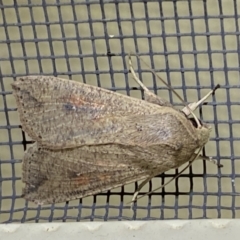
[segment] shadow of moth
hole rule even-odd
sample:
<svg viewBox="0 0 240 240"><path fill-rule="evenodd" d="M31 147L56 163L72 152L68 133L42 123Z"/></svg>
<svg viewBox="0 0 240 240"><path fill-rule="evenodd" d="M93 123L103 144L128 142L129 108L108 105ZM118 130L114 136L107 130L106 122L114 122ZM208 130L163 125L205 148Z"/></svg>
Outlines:
<svg viewBox="0 0 240 240"><path fill-rule="evenodd" d="M129 60L131 71L135 79L145 91L145 100L137 99L94 86L74 81L48 76L32 76L20 77L12 85L23 130L36 142L27 149L23 158L23 174L22 178L25 185L23 189L23 197L40 205L67 201L88 196L112 189L126 184L141 180L145 183L154 177L170 169L175 169L187 162L202 158L199 154L204 145L208 142L211 128L209 125L199 121L196 117L190 118L189 115L209 96L213 93L215 89L198 102L190 104L182 110L178 110L167 101L149 91L136 76ZM133 198L136 199L139 188Z"/></svg>

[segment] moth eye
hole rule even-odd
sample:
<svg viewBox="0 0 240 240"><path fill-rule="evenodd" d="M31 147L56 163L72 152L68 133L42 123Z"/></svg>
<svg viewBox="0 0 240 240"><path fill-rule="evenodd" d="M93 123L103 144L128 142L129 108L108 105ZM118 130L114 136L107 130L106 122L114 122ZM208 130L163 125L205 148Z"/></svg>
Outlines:
<svg viewBox="0 0 240 240"><path fill-rule="evenodd" d="M191 122L194 127L197 128L198 128L198 124L196 122L194 118L188 118ZM203 126L202 121L199 119L198 119L201 126Z"/></svg>

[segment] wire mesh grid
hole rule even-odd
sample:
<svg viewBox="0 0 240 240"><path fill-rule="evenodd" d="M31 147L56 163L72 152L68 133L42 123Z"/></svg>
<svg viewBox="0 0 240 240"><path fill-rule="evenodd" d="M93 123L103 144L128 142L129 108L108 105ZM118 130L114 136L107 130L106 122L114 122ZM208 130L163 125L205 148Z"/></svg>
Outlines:
<svg viewBox="0 0 240 240"><path fill-rule="evenodd" d="M15 0L1 0L0 5L0 179L0 223L18 222L87 221L126 220L222 218L238 218L240 214L240 151L238 146L240 138L239 95L239 36L240 4L239 0L125 1L103 1L65 0L61 1ZM131 184L90 197L59 204L38 206L21 198L21 169L24 150L30 145L31 139L22 132L14 98L12 94L11 84L18 76L33 75L49 75L72 79L112 90L138 98L143 98L143 93L130 76L126 56L130 51L136 52L149 62L150 66L178 91L185 101L190 102L196 101L218 83L222 86L207 104L202 106L199 111L199 117L213 126L211 137L203 152L222 163L224 167L219 169L207 162L197 161L178 178L164 188L141 199L136 203L132 212L128 203L139 183ZM156 80L146 67L134 60L135 68L140 78L149 89L168 100L175 105L181 105L176 97ZM140 195L150 191L175 176L179 170L172 170L153 179L142 190Z"/></svg>

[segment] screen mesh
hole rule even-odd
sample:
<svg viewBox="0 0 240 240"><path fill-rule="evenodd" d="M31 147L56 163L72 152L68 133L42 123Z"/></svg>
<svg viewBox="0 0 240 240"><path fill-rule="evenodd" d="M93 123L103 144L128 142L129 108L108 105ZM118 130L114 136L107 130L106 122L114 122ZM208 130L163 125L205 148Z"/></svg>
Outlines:
<svg viewBox="0 0 240 240"><path fill-rule="evenodd" d="M44 0L1 0L0 5L0 183L0 223L19 222L83 221L174 219L218 218L238 218L240 214L240 139L239 48L240 0L206 0L124 1ZM11 84L18 76L33 75L59 76L102 87L138 98L143 98L143 93L130 74L126 56L130 51L138 53L164 79L188 102L193 102L199 99L218 83L222 86L197 113L199 117L212 126L211 137L203 152L225 166L220 169L208 162L197 161L178 178L162 189L140 199L131 212L129 202L139 183L131 184L94 196L59 204L38 206L21 198L22 183L21 178L21 161L24 151L32 140L22 132L14 98L12 94ZM177 106L183 107L177 97L159 82L142 63L133 58L135 69L139 77L150 90ZM171 170L153 179L141 191L140 195L148 192L166 182L179 171Z"/></svg>

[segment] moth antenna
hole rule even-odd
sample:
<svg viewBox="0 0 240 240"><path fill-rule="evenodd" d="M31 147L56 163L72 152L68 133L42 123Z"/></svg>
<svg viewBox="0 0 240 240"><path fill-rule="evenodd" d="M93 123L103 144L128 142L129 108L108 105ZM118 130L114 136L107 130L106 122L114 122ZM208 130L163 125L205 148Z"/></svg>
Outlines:
<svg viewBox="0 0 240 240"><path fill-rule="evenodd" d="M193 112L200 104L203 104L210 95L214 95L216 90L221 87L220 86L218 83L214 88L201 99L197 102L195 102L191 103L187 106L190 107ZM189 115L188 108L187 110L185 106L182 110L186 115Z"/></svg>
<svg viewBox="0 0 240 240"><path fill-rule="evenodd" d="M180 176L187 168L191 166L194 161L198 158L201 151L202 151L203 147L201 147L198 152L193 159L194 160L190 160L188 165L183 169L175 176L168 181L164 184L157 188L139 197L135 196L135 200L134 197L131 202L137 201L138 200L154 192L159 189L160 189L164 187L171 182Z"/></svg>
<svg viewBox="0 0 240 240"><path fill-rule="evenodd" d="M131 57L131 56L132 55L128 54L129 59L128 63L129 61L129 67L132 75L134 79L140 86L144 91L149 92L150 92L148 88L145 87L145 86L140 80L137 76L133 68Z"/></svg>
<svg viewBox="0 0 240 240"><path fill-rule="evenodd" d="M200 128L201 128L201 126L200 122L194 113L188 105L181 97L172 87L171 85L166 82L152 70L150 66L139 56L136 54L130 52L130 54L134 55L146 65L155 77L159 79L163 84L167 86L169 90L173 91L173 92L185 106L189 111L191 113L197 124L197 127Z"/></svg>

